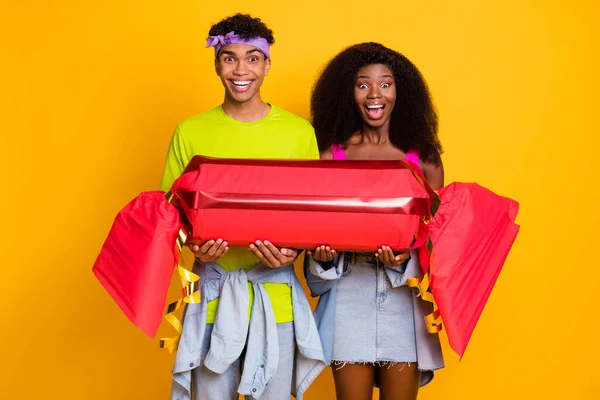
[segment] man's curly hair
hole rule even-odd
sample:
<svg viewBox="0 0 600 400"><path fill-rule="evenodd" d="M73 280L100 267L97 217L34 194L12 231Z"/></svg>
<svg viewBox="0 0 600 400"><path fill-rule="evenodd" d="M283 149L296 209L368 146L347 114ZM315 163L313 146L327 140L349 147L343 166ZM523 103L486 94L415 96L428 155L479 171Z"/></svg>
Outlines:
<svg viewBox="0 0 600 400"><path fill-rule="evenodd" d="M313 88L311 98L311 115L317 138L319 149L324 150L333 144L344 145L364 124L355 102L354 92L358 71L363 67L374 64L384 64L392 71L396 86L396 102L391 116L389 137L392 144L406 153L413 149L418 149L422 160L440 165L442 148L438 135L438 120L427 85L420 72L405 56L378 43L369 42L350 46L334 57L325 67Z"/></svg>
<svg viewBox="0 0 600 400"><path fill-rule="evenodd" d="M260 18L254 18L247 14L239 13L226 18L215 24L209 29L209 36L224 35L232 31L243 39L249 39L259 37L264 38L270 45L274 44L275 40L273 36L273 31L266 26L261 20Z"/></svg>

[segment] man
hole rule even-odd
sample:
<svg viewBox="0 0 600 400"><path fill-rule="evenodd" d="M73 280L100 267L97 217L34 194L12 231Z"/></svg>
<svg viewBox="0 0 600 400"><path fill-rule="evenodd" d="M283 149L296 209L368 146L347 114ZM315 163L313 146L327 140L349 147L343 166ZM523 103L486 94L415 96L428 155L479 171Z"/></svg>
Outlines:
<svg viewBox="0 0 600 400"><path fill-rule="evenodd" d="M293 249L279 249L266 240L250 244L248 248L229 248L227 241L219 238L191 248L196 257L194 271L201 276L201 303L188 305L184 318L184 325L173 373L172 399L237 399L237 392L256 399L289 399L290 392L299 398L324 365L321 345L310 308L291 266L299 253ZM305 120L262 100L260 88L271 67L270 47L274 42L272 31L259 19L237 14L211 26L207 46L215 49L215 69L224 86L224 100L221 105L181 122L174 132L168 152L161 188L167 192L194 155L230 158L274 158L319 159L313 127Z"/></svg>

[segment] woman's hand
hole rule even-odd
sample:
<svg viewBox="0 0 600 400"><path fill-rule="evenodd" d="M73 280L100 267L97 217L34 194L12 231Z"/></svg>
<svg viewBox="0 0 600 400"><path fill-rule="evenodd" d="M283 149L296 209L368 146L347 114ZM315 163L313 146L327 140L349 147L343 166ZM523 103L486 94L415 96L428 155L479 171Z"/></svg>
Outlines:
<svg viewBox="0 0 600 400"><path fill-rule="evenodd" d="M279 249L269 242L257 240L254 244L250 244L249 248L264 265L271 268L279 268L293 264L299 254L298 250L283 248Z"/></svg>
<svg viewBox="0 0 600 400"><path fill-rule="evenodd" d="M328 262L333 260L338 254L336 250L332 249L328 246L323 245L316 248L314 252L310 251L307 252L308 254L313 256L314 260L320 262Z"/></svg>
<svg viewBox="0 0 600 400"><path fill-rule="evenodd" d="M394 254L390 247L386 246L382 246L374 255L387 266L392 267L397 267L399 266L410 258L410 254L408 250L397 254Z"/></svg>
<svg viewBox="0 0 600 400"><path fill-rule="evenodd" d="M225 255L228 250L228 243L220 238L216 240L210 240L206 242L201 246L193 244L189 244L188 246L194 254L196 258L202 262L209 262L214 261L220 258Z"/></svg>

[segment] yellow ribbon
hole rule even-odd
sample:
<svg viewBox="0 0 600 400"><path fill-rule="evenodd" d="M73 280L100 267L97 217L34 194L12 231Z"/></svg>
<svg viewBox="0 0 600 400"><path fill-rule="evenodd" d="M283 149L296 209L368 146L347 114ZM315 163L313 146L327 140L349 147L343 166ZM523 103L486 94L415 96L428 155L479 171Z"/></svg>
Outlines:
<svg viewBox="0 0 600 400"><path fill-rule="evenodd" d="M432 304L433 312L424 317L425 322L428 332L432 334L440 332L443 328L441 316L433 295L430 290L430 272L433 267L433 245L430 236L424 245L427 249L430 255L430 265L426 273L420 278L409 278L408 283L409 287L418 289L417 297ZM422 177L409 163L405 163L408 168L417 180L432 197L432 201L429 215L422 217L421 221L427 226L432 220L439 207L441 202L437 191L433 190L429 185ZM418 238L418 232L415 236L415 240Z"/></svg>
<svg viewBox="0 0 600 400"><path fill-rule="evenodd" d="M436 302L433 295L430 290L430 272L433 266L433 257L431 257L430 267L426 273L420 278L409 278L408 283L409 287L418 289L417 297L421 297L421 299L432 304L433 312L425 316L424 318L427 329L429 333L439 333L443 328L441 316ZM429 247L430 243L429 239L425 245Z"/></svg>
<svg viewBox="0 0 600 400"><path fill-rule="evenodd" d="M182 330L182 324L175 314L176 311L180 309L183 304L196 304L201 302L199 287L199 283L200 277L196 274L184 268L181 264L183 258L181 254L187 238L187 236L183 229L180 229L176 242L179 253L179 261L177 267L179 276L182 286L182 291L183 297L174 302L170 303L167 307L165 319L176 331L176 335L172 337L160 339L160 347L168 349L170 354L177 350L178 345ZM173 199L173 197L169 191L167 198L170 203Z"/></svg>

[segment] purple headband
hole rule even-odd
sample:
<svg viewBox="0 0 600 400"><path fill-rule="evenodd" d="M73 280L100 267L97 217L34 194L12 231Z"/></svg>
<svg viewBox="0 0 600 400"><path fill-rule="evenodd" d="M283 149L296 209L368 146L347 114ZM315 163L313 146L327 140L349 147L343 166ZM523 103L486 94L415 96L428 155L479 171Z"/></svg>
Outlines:
<svg viewBox="0 0 600 400"><path fill-rule="evenodd" d="M263 52L266 58L270 58L269 50L270 48L269 44L265 38L259 37L252 38L248 39L243 39L232 31L223 36L224 35L208 36L207 41L206 48L211 47L215 47L215 56L217 56L222 46L229 44L244 44L254 46Z"/></svg>

